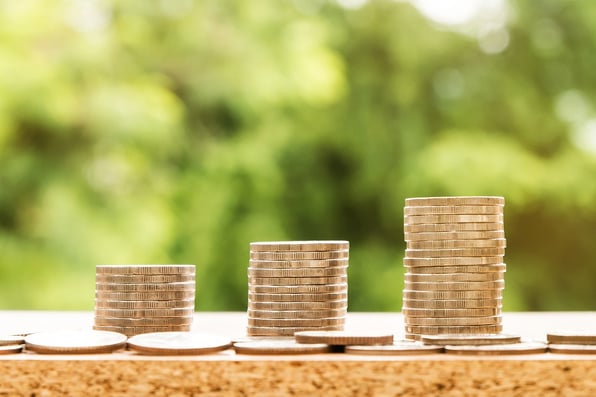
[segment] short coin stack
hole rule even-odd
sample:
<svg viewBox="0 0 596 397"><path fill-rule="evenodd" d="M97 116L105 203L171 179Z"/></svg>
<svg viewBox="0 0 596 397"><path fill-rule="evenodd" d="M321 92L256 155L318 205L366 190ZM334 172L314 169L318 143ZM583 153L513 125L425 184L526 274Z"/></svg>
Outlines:
<svg viewBox="0 0 596 397"><path fill-rule="evenodd" d="M250 262L248 270L248 321L247 334L251 336L293 336L295 332L307 330L343 330L347 308L347 271L349 259L349 241L283 241L281 242L254 242L250 244Z"/></svg>
<svg viewBox="0 0 596 397"><path fill-rule="evenodd" d="M96 267L95 320L93 329L119 332L128 336L152 332L189 331L193 319L195 292L195 265L102 265Z"/></svg>
<svg viewBox="0 0 596 397"><path fill-rule="evenodd" d="M404 219L404 229L407 246L404 262L406 269L402 311L404 315L406 337L419 340L421 335L456 334L492 334L502 332L501 313L505 266L503 262L505 247L503 215L504 197L476 196L411 198L405 200Z"/></svg>

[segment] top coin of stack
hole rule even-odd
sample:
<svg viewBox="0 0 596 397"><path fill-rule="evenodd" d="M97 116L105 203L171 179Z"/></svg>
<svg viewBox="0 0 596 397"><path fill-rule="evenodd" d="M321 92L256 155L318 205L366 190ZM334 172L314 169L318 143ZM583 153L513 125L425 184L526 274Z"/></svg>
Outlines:
<svg viewBox="0 0 596 397"><path fill-rule="evenodd" d="M505 246L503 215L504 197L474 196L449 197L407 198L404 213L404 232L407 245L404 263L407 270L403 295L403 310L407 337L419 340L421 335L453 334L493 334L502 331L501 316L505 266L503 262Z"/></svg>
<svg viewBox="0 0 596 397"><path fill-rule="evenodd" d="M129 336L150 332L189 331L192 322L194 311L195 287L195 265L102 265L96 267L96 284L94 329L119 332Z"/></svg>
<svg viewBox="0 0 596 397"><path fill-rule="evenodd" d="M347 308L347 270L349 258L349 241L283 241L281 242L254 242L250 244L250 262L248 270L248 322L247 333L251 336L293 336L295 331L314 330L343 330Z"/></svg>

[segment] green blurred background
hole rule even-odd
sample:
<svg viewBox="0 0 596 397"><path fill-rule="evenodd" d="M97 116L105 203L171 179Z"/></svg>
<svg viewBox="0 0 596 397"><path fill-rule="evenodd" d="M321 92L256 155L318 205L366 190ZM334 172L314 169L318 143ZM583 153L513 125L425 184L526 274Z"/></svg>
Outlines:
<svg viewBox="0 0 596 397"><path fill-rule="evenodd" d="M507 240L505 310L596 310L596 1L457 1L270 0L266 1L178 0L148 1L0 1L0 309L93 309L95 264L130 263L193 263L197 265L197 310L245 310L249 241L297 239L348 239L351 243L349 304L352 311L400 311L404 269L403 210L405 197L444 195L501 195L506 197L505 226Z"/></svg>

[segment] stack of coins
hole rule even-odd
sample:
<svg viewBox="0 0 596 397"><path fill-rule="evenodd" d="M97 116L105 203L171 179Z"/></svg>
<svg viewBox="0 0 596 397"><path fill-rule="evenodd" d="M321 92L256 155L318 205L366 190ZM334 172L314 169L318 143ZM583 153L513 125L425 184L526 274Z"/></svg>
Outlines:
<svg viewBox="0 0 596 397"><path fill-rule="evenodd" d="M189 331L193 319L195 292L195 265L103 265L96 267L96 284L94 329L99 330L119 332L128 336L152 332Z"/></svg>
<svg viewBox="0 0 596 397"><path fill-rule="evenodd" d="M247 334L251 336L293 336L295 332L307 330L343 330L347 308L347 272L349 257L349 241L290 241L288 242L254 242L250 244L250 264L248 270L248 321Z"/></svg>
<svg viewBox="0 0 596 397"><path fill-rule="evenodd" d="M506 268L503 262L505 243L503 217L504 197L466 196L462 197L445 197L411 198L405 200L404 229L407 246L404 262L406 269L402 311L404 315L406 337L419 340L421 335L456 334L492 334L501 332L502 292L504 288L504 273Z"/></svg>

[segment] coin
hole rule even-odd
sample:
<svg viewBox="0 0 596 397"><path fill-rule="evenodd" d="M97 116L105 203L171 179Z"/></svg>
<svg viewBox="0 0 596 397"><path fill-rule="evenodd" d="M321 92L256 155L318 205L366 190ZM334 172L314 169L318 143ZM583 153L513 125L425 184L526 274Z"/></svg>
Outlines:
<svg viewBox="0 0 596 397"><path fill-rule="evenodd" d="M406 256L409 258L431 258L454 257L474 257L478 256L483 257L491 257L502 256L506 253L504 248L459 248L457 249L406 249Z"/></svg>
<svg viewBox="0 0 596 397"><path fill-rule="evenodd" d="M444 206L467 205L498 205L503 206L505 205L505 201L504 197L498 196L445 196L443 197L426 197L406 198L405 201L406 206Z"/></svg>
<svg viewBox="0 0 596 397"><path fill-rule="evenodd" d="M547 339L549 343L558 344L573 344L592 345L596 345L596 329L594 332L580 331L552 331L547 333Z"/></svg>
<svg viewBox="0 0 596 397"><path fill-rule="evenodd" d="M275 278L292 277L328 277L343 276L347 274L347 266L341 266L343 267L321 268L293 269L263 269L248 267L248 277L271 277Z"/></svg>
<svg viewBox="0 0 596 397"><path fill-rule="evenodd" d="M469 317L490 316L501 315L501 307L474 308L472 309L426 309L408 308L405 302L402 311L405 316L411 317L434 318L446 318Z"/></svg>
<svg viewBox="0 0 596 397"><path fill-rule="evenodd" d="M177 317L192 316L194 313L194 306L189 308L175 309L102 309L96 308L94 312L96 316L105 317L135 318L156 318L165 317L163 318Z"/></svg>
<svg viewBox="0 0 596 397"><path fill-rule="evenodd" d="M550 352L554 353L567 354L596 354L596 345L592 344L591 345L573 344L549 344L548 347Z"/></svg>
<svg viewBox="0 0 596 397"><path fill-rule="evenodd" d="M349 250L349 241L341 240L326 240L316 241L298 241L250 242L250 251L282 251L286 252L291 251L332 251Z"/></svg>
<svg viewBox="0 0 596 397"><path fill-rule="evenodd" d="M488 206L474 205L446 205L444 206L404 206L404 215L420 215L443 214L460 214L471 215L494 214L503 214L503 206L497 205Z"/></svg>
<svg viewBox="0 0 596 397"><path fill-rule="evenodd" d="M0 335L0 346L10 346L19 345L24 343L24 336L20 335Z"/></svg>
<svg viewBox="0 0 596 397"><path fill-rule="evenodd" d="M443 352L443 346L437 346L425 345L417 342L407 341L394 341L394 344L382 345L367 345L361 346L359 345L345 346L345 353L367 355L419 355L441 353Z"/></svg>
<svg viewBox="0 0 596 397"><path fill-rule="evenodd" d="M95 314L94 322L96 326L122 326L127 327L150 326L160 326L183 325L191 325L193 318L192 316L180 317L171 317L129 318L107 317L102 317Z"/></svg>
<svg viewBox="0 0 596 397"><path fill-rule="evenodd" d="M406 333L426 335L449 334L489 334L500 333L502 330L502 325L497 324L495 325L476 325L454 326L421 326L405 325Z"/></svg>
<svg viewBox="0 0 596 397"><path fill-rule="evenodd" d="M195 287L195 281L190 282L160 283L125 284L119 283L106 283L96 282L96 291L123 292L148 292L155 291L153 292L172 291L194 291Z"/></svg>
<svg viewBox="0 0 596 397"><path fill-rule="evenodd" d="M410 224L408 223L404 225L404 232L407 233L436 232L450 232L473 231L503 231L504 225L502 221L497 222L479 222L457 223L442 223L420 224Z"/></svg>
<svg viewBox="0 0 596 397"><path fill-rule="evenodd" d="M155 333L147 333L134 336L128 340L128 349L142 354L161 355L191 355L212 353L226 350L232 346L231 340L223 336L192 332L159 332Z"/></svg>
<svg viewBox="0 0 596 397"><path fill-rule="evenodd" d="M247 326L247 334L250 336L294 336L296 332L304 331L309 330L309 331L332 330L342 330L344 325L337 325L335 326L328 326L306 327L265 327Z"/></svg>
<svg viewBox="0 0 596 397"><path fill-rule="evenodd" d="M404 299L429 299L434 300L438 299L442 300L463 299L496 299L502 297L502 290L489 290L467 291L429 291L407 290L403 290L403 295Z"/></svg>
<svg viewBox="0 0 596 397"><path fill-rule="evenodd" d="M250 251L250 259L261 260L301 260L334 259L349 258L349 250L339 250L337 251L273 251L269 252L263 251Z"/></svg>
<svg viewBox="0 0 596 397"><path fill-rule="evenodd" d="M11 354L20 353L23 349L25 345L23 344L14 344L12 345L0 345L0 355L7 354Z"/></svg>
<svg viewBox="0 0 596 397"><path fill-rule="evenodd" d="M195 277L194 273L190 273L186 274L168 274L164 275L160 274L141 275L135 274L96 274L96 282L101 283L134 284L143 284L164 283L185 282L194 281Z"/></svg>
<svg viewBox="0 0 596 397"><path fill-rule="evenodd" d="M105 325L105 326L94 325L92 329L96 330L118 332L123 334L129 336L146 333L161 332L188 331L190 331L190 325L182 325L160 326L109 326Z"/></svg>
<svg viewBox="0 0 596 397"><path fill-rule="evenodd" d="M347 299L333 300L314 302L258 302L253 301L249 303L249 309L258 310L277 310L281 311L286 310L318 310L341 309L347 309Z"/></svg>
<svg viewBox="0 0 596 397"><path fill-rule="evenodd" d="M460 223L503 223L503 215L464 215L442 214L438 215L405 215L404 218L407 225L425 224Z"/></svg>
<svg viewBox="0 0 596 397"><path fill-rule="evenodd" d="M421 338L422 342L426 344L437 345L482 345L508 344L513 344L521 341L520 335L500 334L475 334L467 335L457 334L447 335L443 334L441 335L423 335Z"/></svg>
<svg viewBox="0 0 596 397"><path fill-rule="evenodd" d="M255 283L249 285L249 291L257 293L272 293L276 294L281 293L290 293L294 294L301 293L316 293L347 292L348 287L347 283L335 284L305 285L275 286L277 285L262 285Z"/></svg>
<svg viewBox="0 0 596 397"><path fill-rule="evenodd" d="M344 331L302 331L295 334L296 341L299 343L323 343L331 345L371 345L392 344L394 339L393 334L377 332L368 332L364 333Z"/></svg>
<svg viewBox="0 0 596 397"><path fill-rule="evenodd" d="M340 317L330 318L319 318L313 319L295 318L283 319L277 318L269 319L248 317L248 325L256 327L309 327L332 326L343 326L345 323L345 315Z"/></svg>
<svg viewBox="0 0 596 397"><path fill-rule="evenodd" d="M454 274L459 273L466 274L481 273L506 272L506 265L502 262L501 264L485 265L473 265L451 266L406 266L407 270L409 274L430 274L434 275L445 274Z"/></svg>
<svg viewBox="0 0 596 397"><path fill-rule="evenodd" d="M341 259L332 259L310 260L257 260L251 259L249 262L250 267L268 269L281 269L314 268L326 268L348 266L349 262L349 258L345 258Z"/></svg>
<svg viewBox="0 0 596 397"><path fill-rule="evenodd" d="M429 267L452 266L466 266L470 265L474 266L487 265L498 265L503 263L503 258L502 254L497 256L484 256L462 257L447 257L431 258L427 257L415 258L404 258L403 262L406 267Z"/></svg>
<svg viewBox="0 0 596 397"><path fill-rule="evenodd" d="M83 354L108 353L123 348L126 343L127 337L122 334L114 332L86 330L88 331L60 331L42 332L29 335L25 338L26 349L34 352L48 354Z"/></svg>
<svg viewBox="0 0 596 397"><path fill-rule="evenodd" d="M457 273L435 274L420 274L406 273L404 276L404 280L410 282L430 282L434 283L441 282L475 282L498 281L504 281L504 272L484 272L482 273Z"/></svg>
<svg viewBox="0 0 596 397"><path fill-rule="evenodd" d="M341 299L347 299L347 293L330 293L308 294L270 294L250 293L249 291L249 301L262 302L308 302L306 301L316 302L333 301Z"/></svg>
<svg viewBox="0 0 596 397"><path fill-rule="evenodd" d="M262 341L244 342L234 343L234 348L237 354L271 354L275 355L288 354L313 354L326 353L331 351L331 347L326 344L304 344L298 343L292 340L288 341L268 341L264 340Z"/></svg>
<svg viewBox="0 0 596 397"><path fill-rule="evenodd" d="M547 350L547 345L540 342L522 342L518 343L493 345L475 345L469 346L463 345L453 346L449 345L445 346L445 353L464 355L505 355L528 354L534 354L545 353Z"/></svg>
<svg viewBox="0 0 596 397"><path fill-rule="evenodd" d="M128 309L132 310L141 309L157 309L180 308L185 308L194 307L194 295L192 298L172 300L153 301L143 300L122 300L98 299L95 300L95 308L116 309Z"/></svg>
<svg viewBox="0 0 596 397"><path fill-rule="evenodd" d="M417 291L475 291L486 290L503 289L505 285L503 280L498 281L474 282L475 281L467 282L413 282L405 281L405 289Z"/></svg>
<svg viewBox="0 0 596 397"><path fill-rule="evenodd" d="M429 300L407 299L403 299L403 305L410 310L415 309L429 309L436 310L441 309L445 310L462 309L496 308L500 309L502 306L502 298L496 299L467 299L463 300L459 299L447 300Z"/></svg>
<svg viewBox="0 0 596 397"><path fill-rule="evenodd" d="M504 239L489 239L467 240L447 240L413 241L408 242L407 245L408 249L442 249L465 248L502 248L506 247L506 240Z"/></svg>
<svg viewBox="0 0 596 397"><path fill-rule="evenodd" d="M117 274L121 275L130 274L137 274L141 275L146 274L157 274L161 275L170 274L195 274L195 265L96 265L96 274Z"/></svg>
<svg viewBox="0 0 596 397"><path fill-rule="evenodd" d="M99 300L135 301L152 300L160 301L189 299L195 295L195 290L185 291L175 291L153 292L114 292L98 291L96 290L95 298Z"/></svg>
<svg viewBox="0 0 596 397"><path fill-rule="evenodd" d="M250 318L279 319L294 319L301 318L305 319L346 317L346 308L333 310L330 309L324 310L296 310L288 311L266 310L257 310L249 309L247 313Z"/></svg>
<svg viewBox="0 0 596 397"><path fill-rule="evenodd" d="M302 285L313 286L345 284L347 284L347 276L343 276L327 277L253 277L248 276L249 285L276 286L298 286Z"/></svg>
<svg viewBox="0 0 596 397"><path fill-rule="evenodd" d="M409 316L405 318L405 323L410 326L458 326L481 325L493 325L502 323L502 318L499 314L494 316L461 317L434 318L432 317L413 317Z"/></svg>
<svg viewBox="0 0 596 397"><path fill-rule="evenodd" d="M497 231L469 231L455 232L457 231L449 232L436 232L404 233L405 240L406 242L413 241L426 241L449 240L472 240L493 239L504 238L505 234L503 230L499 230Z"/></svg>

